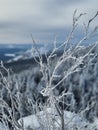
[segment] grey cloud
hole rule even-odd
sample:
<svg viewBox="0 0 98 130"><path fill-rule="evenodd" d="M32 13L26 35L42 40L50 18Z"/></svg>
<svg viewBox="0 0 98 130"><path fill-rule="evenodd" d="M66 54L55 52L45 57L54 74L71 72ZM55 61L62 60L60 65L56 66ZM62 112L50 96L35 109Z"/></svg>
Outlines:
<svg viewBox="0 0 98 130"><path fill-rule="evenodd" d="M88 0L63 0L18 0L4 0L0 0L0 10L1 8L0 17L0 40L2 41L6 39L6 40L10 41L25 42L23 41L29 42L31 41L30 34L32 33L37 40L38 38L38 41L48 41L49 39L53 39L54 35L56 34L60 35L62 40L65 38L64 35L65 33L65 36L69 29L72 24L72 16L73 12L76 8L78 9L78 13L85 12L87 12L89 15L88 14L86 18L83 17L83 22L85 21L95 13L97 9L97 4L96 6L97 0L90 1ZM96 18L95 22L96 24L98 20Z"/></svg>
<svg viewBox="0 0 98 130"><path fill-rule="evenodd" d="M19 23L17 22L9 22L3 21L5 22L0 22L0 29L6 29L4 30L12 28L17 28L15 27L19 25Z"/></svg>

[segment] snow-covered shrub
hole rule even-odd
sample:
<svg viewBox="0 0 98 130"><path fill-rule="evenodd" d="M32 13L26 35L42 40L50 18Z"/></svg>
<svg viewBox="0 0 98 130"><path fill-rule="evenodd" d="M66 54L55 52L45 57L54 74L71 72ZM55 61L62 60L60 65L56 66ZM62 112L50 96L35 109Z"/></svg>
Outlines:
<svg viewBox="0 0 98 130"><path fill-rule="evenodd" d="M93 115L97 116L95 113L96 106L97 102L96 98L97 98L96 92L96 88L94 84L95 79L98 78L93 75L95 66L98 60L96 60L98 53L96 50L98 45L97 46L98 42L97 40L93 45L85 46L81 46L82 43L87 40L92 36L92 34L96 32L97 27L95 27L93 31L89 32L90 25L91 23L98 14L98 11L95 16L89 20L87 26L85 24L85 34L84 36L78 43L71 45L72 38L74 34L74 32L77 26L77 22L82 15L85 15L83 14L78 15L80 16L76 16L76 12L75 10L73 17L73 27L71 32L69 35L67 40L62 44L58 46L55 39L54 43L54 47L50 54L49 55L45 54L47 63L43 63L43 57L41 56L39 51L35 48L38 54L39 60L36 62L40 65L40 69L43 75L43 79L45 80L46 86L41 92L44 96L48 96L48 102L50 105L50 107L54 107L56 111L57 110L62 121L62 130L64 129L64 115L63 111L65 110L74 111L79 113L83 111L83 116L90 121L94 121ZM64 52L59 56L57 56L57 52L63 48L62 52ZM35 47L36 42L32 39ZM56 62L54 64L53 60L54 61ZM94 90L93 88L94 85Z"/></svg>

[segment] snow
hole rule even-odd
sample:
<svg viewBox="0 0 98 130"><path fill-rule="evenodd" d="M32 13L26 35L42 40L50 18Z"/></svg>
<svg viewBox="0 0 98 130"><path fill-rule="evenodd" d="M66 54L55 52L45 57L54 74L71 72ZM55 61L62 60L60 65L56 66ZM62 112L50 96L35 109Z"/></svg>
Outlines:
<svg viewBox="0 0 98 130"><path fill-rule="evenodd" d="M61 128L61 119L58 115L56 111L53 110L55 109L48 108L44 110L39 112L36 114L31 115L20 119L19 120L18 122L24 126L24 130L28 130L28 128L36 130L39 130L48 129L48 127L52 130L60 130ZM98 128L98 119L96 118L95 117L94 123L90 123L85 120L79 115L75 113L68 111L64 111L65 123L65 128L68 130L73 130L77 129L86 130L90 130ZM21 130L23 129L19 129L17 130Z"/></svg>
<svg viewBox="0 0 98 130"><path fill-rule="evenodd" d="M40 128L40 124L39 123L36 115L32 115L25 117L19 120L20 125L23 121L23 125L25 129L26 130L29 126L30 128L39 129Z"/></svg>
<svg viewBox="0 0 98 130"><path fill-rule="evenodd" d="M17 61L21 59L22 59L22 55L18 55L20 56L16 56L16 57L12 59L7 61L7 63L14 62L12 61Z"/></svg>
<svg viewBox="0 0 98 130"><path fill-rule="evenodd" d="M19 119L18 123L19 121L20 125L22 121L24 128L24 130L28 130L28 128L39 130L43 130L43 128L49 129L48 128L50 125L51 129L52 130L55 128L55 130L59 130L61 127L61 119L58 115L57 112L50 108L46 108L48 109L41 111L36 114L32 115ZM74 130L77 126L77 128L81 128L81 130L83 130L85 126L85 128L87 127L87 129L84 130L88 130L90 130L90 127L94 128L93 127L95 126L91 124L91 125L87 122L84 120L83 120L81 116L71 112L67 111L64 112L65 122L66 122L65 124L65 128L66 126L67 130ZM96 121L97 123L98 119L96 119ZM54 119L54 120L51 119L55 118ZM20 128L19 130L21 130Z"/></svg>
<svg viewBox="0 0 98 130"><path fill-rule="evenodd" d="M0 122L0 130L6 130L3 124Z"/></svg>
<svg viewBox="0 0 98 130"><path fill-rule="evenodd" d="M30 49L29 49L26 51L21 53L17 56L14 57L13 55L13 58L13 59L6 61L9 63L14 61L23 60L30 59L34 57L34 56L38 56L38 53L37 52L33 52L32 48ZM50 50L48 50L43 46L44 47L40 47L39 50L40 54L42 55L48 52ZM11 55L12 56L11 54L7 54L5 55L10 56Z"/></svg>
<svg viewBox="0 0 98 130"><path fill-rule="evenodd" d="M30 128L38 130L42 130L42 126L44 125L46 129L47 128L48 120L49 122L48 117L49 119L52 113L53 115L54 111L50 108L49 108L45 110L37 113L36 115L32 115L19 119L18 123L19 121L20 125L22 121L23 122L24 128L24 130L27 130L27 128ZM55 123L56 127L58 127L57 124L58 123Z"/></svg>
<svg viewBox="0 0 98 130"><path fill-rule="evenodd" d="M7 53L6 52L5 56L10 57L15 57L15 54Z"/></svg>

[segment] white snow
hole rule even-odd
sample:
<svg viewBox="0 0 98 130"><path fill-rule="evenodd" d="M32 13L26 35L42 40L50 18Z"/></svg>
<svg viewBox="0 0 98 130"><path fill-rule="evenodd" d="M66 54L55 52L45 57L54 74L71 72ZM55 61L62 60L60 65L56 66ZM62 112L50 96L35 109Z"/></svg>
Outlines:
<svg viewBox="0 0 98 130"><path fill-rule="evenodd" d="M12 59L7 61L7 63L14 62L12 61L17 61L23 58L23 57L24 56L20 55L18 56L17 56Z"/></svg>
<svg viewBox="0 0 98 130"><path fill-rule="evenodd" d="M54 116L53 113L55 114L53 110L49 108L45 110L37 113L36 115L32 115L25 117L21 119L20 118L18 122L21 124L22 123L24 127L24 130L27 130L27 128L30 128L38 130L42 130L43 125L45 129L46 128L49 127L47 125L49 124L49 120L51 116ZM55 121L56 129L58 126L56 122Z"/></svg>
<svg viewBox="0 0 98 130"><path fill-rule="evenodd" d="M4 56L11 57L15 57L15 54L11 53L7 53L3 55L6 55Z"/></svg>
<svg viewBox="0 0 98 130"><path fill-rule="evenodd" d="M28 128L34 129L35 130L39 130L48 129L50 127L51 130L60 130L61 128L61 117L58 116L57 112L50 108L48 108L44 110L39 112L35 115L36 114L32 115L19 119L18 123L19 122L20 125L22 123L24 127L24 130L28 130ZM65 122L65 128L68 130L80 129L83 130L92 130L94 128L98 128L98 119L95 119L95 122L91 124L85 120L83 120L83 119L80 115L67 111L64 112ZM22 129L17 129L20 130Z"/></svg>
<svg viewBox="0 0 98 130"><path fill-rule="evenodd" d="M57 112L50 108L48 108L44 110L39 112L35 115L36 114L32 115L19 119L18 123L19 122L20 125L22 123L24 127L24 130L28 130L28 128L30 128L34 130L43 130L43 129L47 130L49 128L52 130L60 130L61 128L61 119L58 115ZM68 130L73 130L77 129L86 130L92 130L94 127L94 129L98 128L98 119L96 118L94 122L95 123L90 123L85 120L79 115L68 111L64 111L65 123L65 128ZM16 130L20 130L22 129L18 129Z"/></svg>
<svg viewBox="0 0 98 130"><path fill-rule="evenodd" d="M0 130L6 130L3 124L0 122Z"/></svg>
<svg viewBox="0 0 98 130"><path fill-rule="evenodd" d="M21 53L17 56L14 57L13 55L13 59L6 61L9 63L14 61L23 60L30 59L34 57L34 56L38 56L38 53L37 52L33 52L32 49L31 47L31 49ZM41 47L40 46L39 51L41 55L46 53L50 50L48 50L44 47ZM11 56L11 54L4 54L7 56Z"/></svg>
<svg viewBox="0 0 98 130"><path fill-rule="evenodd" d="M36 115L32 115L25 117L19 120L19 122L21 125L23 121L23 125L25 129L26 130L28 127L36 129L40 128L40 124L39 123Z"/></svg>

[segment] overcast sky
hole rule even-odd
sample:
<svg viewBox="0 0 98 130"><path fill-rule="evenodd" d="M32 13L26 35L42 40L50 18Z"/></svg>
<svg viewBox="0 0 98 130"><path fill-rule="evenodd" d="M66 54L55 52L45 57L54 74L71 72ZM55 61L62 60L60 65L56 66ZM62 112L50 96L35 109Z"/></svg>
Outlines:
<svg viewBox="0 0 98 130"><path fill-rule="evenodd" d="M72 15L75 9L78 9L78 13L85 12L88 14L82 19L84 23L88 19L95 14L98 8L98 0L0 0L0 43L31 43L32 41L31 36L31 32L35 40L39 43L46 43L52 42L56 34L59 38L62 42L63 41L68 31L71 26L72 20ZM98 23L98 19L96 19L94 24L96 24Z"/></svg>

